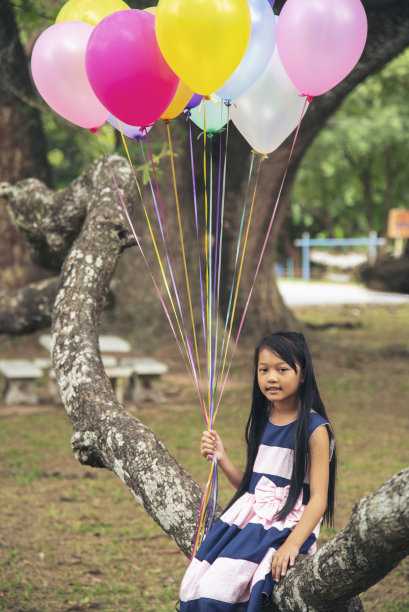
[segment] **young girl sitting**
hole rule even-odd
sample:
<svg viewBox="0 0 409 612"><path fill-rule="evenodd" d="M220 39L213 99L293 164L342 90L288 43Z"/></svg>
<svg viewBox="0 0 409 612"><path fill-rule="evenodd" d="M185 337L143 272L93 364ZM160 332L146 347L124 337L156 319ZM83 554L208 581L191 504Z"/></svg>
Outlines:
<svg viewBox="0 0 409 612"><path fill-rule="evenodd" d="M273 587L294 563L298 553L313 555L321 523L324 517L329 525L333 523L334 507L335 469L334 436L318 391L310 354L303 335L295 332L277 332L263 338L255 352L252 406L246 429L247 451L247 464L244 472L231 461L224 448L221 438L215 430L204 431L201 444L202 457L214 454L220 467L237 491L227 508L208 534L190 564L182 582L180 594L180 610L199 612L259 612L262 602L271 595Z"/></svg>

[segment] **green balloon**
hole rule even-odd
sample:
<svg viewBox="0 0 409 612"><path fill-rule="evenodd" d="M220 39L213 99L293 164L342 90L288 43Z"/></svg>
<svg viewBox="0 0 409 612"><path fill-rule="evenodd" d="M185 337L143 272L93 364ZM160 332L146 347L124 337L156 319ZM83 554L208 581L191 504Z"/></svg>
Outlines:
<svg viewBox="0 0 409 612"><path fill-rule="evenodd" d="M211 133L221 131L227 123L229 119L229 114L228 109L221 98L214 93L209 100L204 99L200 104L200 105L190 110L190 118L198 127L204 131L205 125L206 123L206 133Z"/></svg>

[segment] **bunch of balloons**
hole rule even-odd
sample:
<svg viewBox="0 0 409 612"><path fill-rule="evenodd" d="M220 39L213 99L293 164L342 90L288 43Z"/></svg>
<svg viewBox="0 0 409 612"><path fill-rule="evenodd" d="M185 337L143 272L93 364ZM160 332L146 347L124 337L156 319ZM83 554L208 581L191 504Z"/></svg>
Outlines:
<svg viewBox="0 0 409 612"><path fill-rule="evenodd" d="M187 108L197 107L203 97L218 108L217 129L230 118L252 147L262 153L270 153L293 131L299 121L304 102L300 95L311 97L323 94L342 80L353 68L362 54L367 34L367 19L360 0L287 0L278 19L273 15L272 0L160 0L157 7L144 10L131 9L121 0L69 0L62 8L55 23L40 35L32 52L32 72L35 84L45 101L59 114L73 123L85 128L96 128L109 120L115 126L115 119L126 125L126 131L139 137L143 128L153 125L158 119L170 120ZM204 110L200 105L192 115L193 120L203 125ZM227 102L231 112L219 110Z"/></svg>

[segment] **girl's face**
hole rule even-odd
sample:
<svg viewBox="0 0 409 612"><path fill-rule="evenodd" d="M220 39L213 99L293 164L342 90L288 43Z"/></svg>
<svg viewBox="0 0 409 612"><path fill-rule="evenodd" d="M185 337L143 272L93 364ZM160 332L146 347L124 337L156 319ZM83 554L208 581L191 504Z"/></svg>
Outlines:
<svg viewBox="0 0 409 612"><path fill-rule="evenodd" d="M264 347L259 354L257 375L258 379L258 383L261 391L269 401L274 403L293 400L298 402L298 391L301 380L301 368L296 364L297 371L295 372L291 366L282 359L279 355Z"/></svg>

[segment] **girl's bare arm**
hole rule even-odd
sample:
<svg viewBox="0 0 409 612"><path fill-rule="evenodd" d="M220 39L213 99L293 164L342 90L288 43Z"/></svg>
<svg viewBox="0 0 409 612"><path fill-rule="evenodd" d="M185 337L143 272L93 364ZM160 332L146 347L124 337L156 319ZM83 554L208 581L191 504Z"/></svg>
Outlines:
<svg viewBox="0 0 409 612"><path fill-rule="evenodd" d="M278 581L281 576L285 576L288 566L294 565L295 559L301 547L312 532L319 522L325 511L327 503L327 497L329 478L329 435L326 427L322 426L315 430L310 441L310 499L299 521L285 542L276 552L273 558L272 568L272 572L274 580Z"/></svg>

